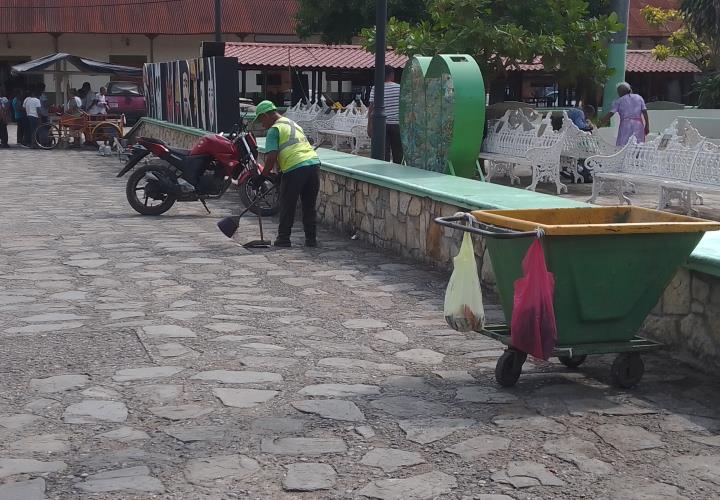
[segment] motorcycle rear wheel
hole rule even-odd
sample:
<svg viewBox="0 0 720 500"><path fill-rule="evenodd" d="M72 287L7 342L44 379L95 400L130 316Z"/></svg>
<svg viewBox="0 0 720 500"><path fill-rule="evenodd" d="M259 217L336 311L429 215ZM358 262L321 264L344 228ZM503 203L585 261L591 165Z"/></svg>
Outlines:
<svg viewBox="0 0 720 500"><path fill-rule="evenodd" d="M279 211L280 204L279 199L279 185L272 192L267 195L265 199L250 207L252 203L256 200L258 196L262 196L262 188L267 191L276 184L268 180L258 189L251 184L249 179L238 185L238 192L242 203L246 208L249 207L250 212L265 217L276 215Z"/></svg>
<svg viewBox="0 0 720 500"><path fill-rule="evenodd" d="M129 203L134 210L143 215L160 215L168 211L176 203L176 197L170 194L161 192L157 180L152 179L148 174L152 174L169 178L175 178L173 172L163 165L155 163L151 163L136 170L130 177L126 185L126 196ZM160 204L150 205L149 203L151 199ZM139 196L140 192L143 195L141 200ZM142 184L143 180L147 181Z"/></svg>

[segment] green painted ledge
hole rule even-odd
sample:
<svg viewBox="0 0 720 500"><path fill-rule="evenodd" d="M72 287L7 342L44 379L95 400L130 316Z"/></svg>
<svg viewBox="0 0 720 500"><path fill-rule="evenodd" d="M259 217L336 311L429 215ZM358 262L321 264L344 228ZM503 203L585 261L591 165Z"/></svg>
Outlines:
<svg viewBox="0 0 720 500"><path fill-rule="evenodd" d="M587 206L587 204L559 197L506 186L450 176L327 149L319 148L318 153L322 162L323 170L410 194L428 198L467 209L518 209L541 208L567 208ZM713 232L705 235L691 255L685 267L720 278L720 232ZM143 118L134 126L133 130L143 121L197 136L204 136L207 132L195 128L187 127L149 118ZM260 151L264 148L265 138L257 138Z"/></svg>
<svg viewBox="0 0 720 500"><path fill-rule="evenodd" d="M320 148L318 153L322 162L323 170L417 196L431 198L435 200L467 209L557 208L566 208L586 206L586 204L567 199L499 185L472 180L390 163L331 150ZM261 152L264 146L264 138L260 138L258 141Z"/></svg>

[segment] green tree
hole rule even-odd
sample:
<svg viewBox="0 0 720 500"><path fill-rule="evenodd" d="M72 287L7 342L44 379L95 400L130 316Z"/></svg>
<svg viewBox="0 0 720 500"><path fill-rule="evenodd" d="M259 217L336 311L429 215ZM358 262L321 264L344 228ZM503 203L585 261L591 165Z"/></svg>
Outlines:
<svg viewBox="0 0 720 500"><path fill-rule="evenodd" d="M348 43L360 33L361 29L375 25L375 0L299 0L299 12L296 17L297 23L297 34L303 38L320 33L323 42L332 44L341 43ZM425 7L425 0L388 0L388 15L410 23L417 23L427 18L427 11Z"/></svg>
<svg viewBox="0 0 720 500"><path fill-rule="evenodd" d="M686 21L685 15L681 10L657 8L649 5L643 8L641 12L647 23L651 26L663 29L671 33L666 42L658 45L653 50L654 56L659 60L665 60L669 57L673 56L685 58L697 65L701 70L706 71L712 68L713 64L712 48L697 36L694 30Z"/></svg>
<svg viewBox="0 0 720 500"><path fill-rule="evenodd" d="M489 83L505 80L508 70L541 57L546 69L557 73L560 80L567 84L581 81L588 85L602 85L608 77L606 44L612 33L621 28L614 13L607 14L607 3L603 0L592 2L581 0L535 0L528 2L513 0L427 0L429 19L414 23L395 18L391 19L388 28L388 43L398 52L411 56L415 54L432 55L440 53L469 53L475 57ZM362 32L367 48L374 48L374 29L366 29Z"/></svg>
<svg viewBox="0 0 720 500"><path fill-rule="evenodd" d="M698 38L710 47L711 52L715 69L720 69L720 0L683 0L681 4L681 11L688 26L697 34Z"/></svg>

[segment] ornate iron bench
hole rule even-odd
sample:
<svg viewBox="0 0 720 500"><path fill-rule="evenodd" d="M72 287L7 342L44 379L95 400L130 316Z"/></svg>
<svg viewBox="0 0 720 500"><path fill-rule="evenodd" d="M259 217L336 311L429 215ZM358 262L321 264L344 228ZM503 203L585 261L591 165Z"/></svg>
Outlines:
<svg viewBox="0 0 720 500"><path fill-rule="evenodd" d="M641 183L659 186L658 209L663 210L672 205L676 199L689 215L697 212L691 206L695 203L703 204L703 199L699 192L709 190L720 190L720 147L702 138L690 124L681 125L676 122L662 134L645 143L638 144L634 138L623 148L615 154L607 156L599 155L588 158L585 163L588 168L592 170L594 179L592 195L588 202L593 203L605 187L613 187L621 204L632 204L626 193L629 183Z"/></svg>
<svg viewBox="0 0 720 500"><path fill-rule="evenodd" d="M526 165L532 167L532 182L526 189L534 190L539 182L555 183L558 195L563 191L567 192L567 186L560 182L560 156L564 148L565 130L554 131L551 124L549 112L540 122L531 121L521 110L508 110L501 119L491 124L478 157L488 162L487 182L496 176L506 175L510 178L511 184L520 183L520 178L514 173L515 165Z"/></svg>

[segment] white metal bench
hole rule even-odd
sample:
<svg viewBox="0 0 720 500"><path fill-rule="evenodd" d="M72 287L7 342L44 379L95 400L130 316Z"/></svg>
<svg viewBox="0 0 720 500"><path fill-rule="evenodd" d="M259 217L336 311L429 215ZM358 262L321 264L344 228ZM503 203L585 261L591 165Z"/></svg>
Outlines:
<svg viewBox="0 0 720 500"><path fill-rule="evenodd" d="M492 124L484 141L479 157L488 163L487 182L496 176L506 175L510 177L512 183L520 183L520 179L514 172L515 165L529 165L532 169L532 183L526 188L534 191L539 182L555 183L558 195L563 191L567 192L567 186L560 182L560 158L564 145L565 130L553 131L550 112L539 122L533 122L520 110L508 110L502 118Z"/></svg>
<svg viewBox="0 0 720 500"><path fill-rule="evenodd" d="M341 142L348 143L351 149L355 150L356 137L361 135L353 129L361 125L367 127L367 115L363 113L361 109L350 106L346 110L337 112L330 120L322 124L318 124L317 133L316 131L317 144L322 144L327 139L329 139L332 149L338 150Z"/></svg>
<svg viewBox="0 0 720 500"><path fill-rule="evenodd" d="M700 191L720 190L720 147L703 139L691 125L681 126L675 123L667 130L646 143L638 144L633 136L628 144L614 155L589 157L585 162L587 167L592 170L594 179L592 195L588 202L593 203L605 187L613 187L621 204L632 204L626 193L628 182L650 184L659 186L658 209L662 210L672 205L676 199L689 215L697 212L692 208L693 203L704 203Z"/></svg>

